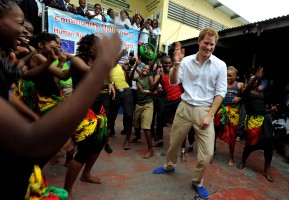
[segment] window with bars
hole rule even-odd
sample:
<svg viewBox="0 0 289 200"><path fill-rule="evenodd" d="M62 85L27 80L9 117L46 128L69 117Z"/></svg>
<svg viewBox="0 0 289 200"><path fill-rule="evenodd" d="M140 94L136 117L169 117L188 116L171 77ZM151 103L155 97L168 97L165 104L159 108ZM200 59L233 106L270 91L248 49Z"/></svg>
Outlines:
<svg viewBox="0 0 289 200"><path fill-rule="evenodd" d="M196 13L170 1L169 3L168 12L168 18L179 22L199 30L201 30L205 27L212 27L218 31L228 28L223 25L212 20L202 16Z"/></svg>

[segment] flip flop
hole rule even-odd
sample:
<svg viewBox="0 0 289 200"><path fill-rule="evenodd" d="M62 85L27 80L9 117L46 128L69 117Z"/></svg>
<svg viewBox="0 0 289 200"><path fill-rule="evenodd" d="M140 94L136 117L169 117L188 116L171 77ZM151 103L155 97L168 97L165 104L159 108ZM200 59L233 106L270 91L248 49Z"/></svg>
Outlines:
<svg viewBox="0 0 289 200"><path fill-rule="evenodd" d="M96 184L100 184L102 182L100 178L88 177L81 177L80 180L83 181Z"/></svg>

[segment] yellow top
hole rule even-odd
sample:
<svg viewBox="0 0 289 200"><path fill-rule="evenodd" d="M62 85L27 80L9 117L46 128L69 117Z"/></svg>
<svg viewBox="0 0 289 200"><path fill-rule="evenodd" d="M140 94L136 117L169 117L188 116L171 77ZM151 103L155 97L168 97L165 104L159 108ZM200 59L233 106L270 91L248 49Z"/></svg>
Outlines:
<svg viewBox="0 0 289 200"><path fill-rule="evenodd" d="M125 73L120 64L117 64L116 67L112 68L110 71L110 75L113 82L114 82L117 89L124 88L128 88L130 87L126 80Z"/></svg>

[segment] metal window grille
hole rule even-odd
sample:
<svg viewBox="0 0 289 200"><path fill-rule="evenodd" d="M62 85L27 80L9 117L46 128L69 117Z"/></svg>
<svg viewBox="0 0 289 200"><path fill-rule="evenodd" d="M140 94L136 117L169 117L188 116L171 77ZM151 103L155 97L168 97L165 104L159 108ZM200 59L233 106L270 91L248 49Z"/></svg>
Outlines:
<svg viewBox="0 0 289 200"><path fill-rule="evenodd" d="M227 28L227 27L208 18L202 16L196 13L170 1L169 3L168 12L168 18L179 22L199 30L201 30L205 27L211 27L219 31Z"/></svg>

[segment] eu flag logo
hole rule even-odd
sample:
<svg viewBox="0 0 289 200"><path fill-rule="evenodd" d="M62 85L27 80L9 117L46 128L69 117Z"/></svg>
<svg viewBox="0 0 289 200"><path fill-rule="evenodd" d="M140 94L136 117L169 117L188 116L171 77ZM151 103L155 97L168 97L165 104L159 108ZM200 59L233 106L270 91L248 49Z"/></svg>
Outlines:
<svg viewBox="0 0 289 200"><path fill-rule="evenodd" d="M62 41L62 45L61 47L63 51L71 54L75 54L75 42L70 40L61 39Z"/></svg>

